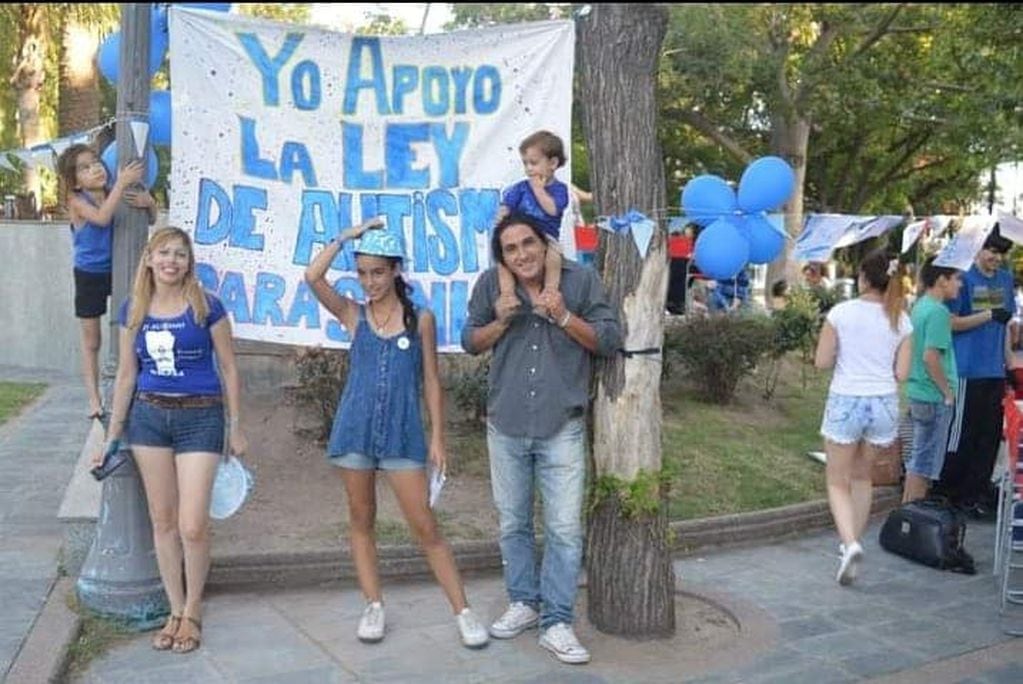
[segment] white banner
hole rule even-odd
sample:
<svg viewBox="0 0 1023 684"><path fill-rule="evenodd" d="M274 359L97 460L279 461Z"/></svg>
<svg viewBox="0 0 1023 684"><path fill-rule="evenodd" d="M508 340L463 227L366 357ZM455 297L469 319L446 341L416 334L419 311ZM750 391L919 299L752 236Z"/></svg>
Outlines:
<svg viewBox="0 0 1023 684"><path fill-rule="evenodd" d="M402 235L406 250L405 277L414 284L417 300L437 316L439 349L457 351L471 285L490 264L489 237L503 188L524 177L517 145L525 136L544 128L570 143L574 33L572 21L541 22L416 37L359 36L171 6L170 45L173 118L170 222L192 233L203 284L222 298L239 338L305 345L345 346L351 337L316 301L303 279L304 269L318 250L345 228L380 214L388 229ZM350 246L340 253L328 275L342 294L362 299ZM567 164L557 175L570 183Z"/></svg>
<svg viewBox="0 0 1023 684"><path fill-rule="evenodd" d="M954 237L939 253L935 259L934 264L938 266L950 267L965 271L970 268L976 256L992 231L996 222L995 218L991 216L973 215L964 217L961 227Z"/></svg>

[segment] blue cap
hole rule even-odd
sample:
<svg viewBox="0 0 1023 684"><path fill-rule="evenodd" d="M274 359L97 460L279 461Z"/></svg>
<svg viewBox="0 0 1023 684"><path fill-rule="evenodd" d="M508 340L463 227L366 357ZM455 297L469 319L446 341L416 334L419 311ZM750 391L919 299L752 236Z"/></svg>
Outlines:
<svg viewBox="0 0 1023 684"><path fill-rule="evenodd" d="M405 255L400 236L384 229L370 229L363 233L362 237L358 240L354 248L354 253L385 257L392 257L404 260Z"/></svg>

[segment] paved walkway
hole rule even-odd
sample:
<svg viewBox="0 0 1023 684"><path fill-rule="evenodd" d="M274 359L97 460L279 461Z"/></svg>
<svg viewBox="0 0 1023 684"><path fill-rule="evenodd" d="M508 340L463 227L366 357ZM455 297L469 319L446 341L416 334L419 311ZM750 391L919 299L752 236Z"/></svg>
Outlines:
<svg viewBox="0 0 1023 684"><path fill-rule="evenodd" d="M440 591L431 581L386 586L389 633L382 644L369 646L355 641L354 628L362 606L355 586L335 585L304 589L215 594L207 602L205 642L199 652L184 656L151 651L148 636L133 637L113 648L73 680L94 683L133 681L260 682L548 682L584 683L615 682L852 682L890 674L890 681L1016 683L1023 681L1023 641L1014 641L1000 630L995 615L996 584L990 572L993 525L974 524L969 530L968 545L981 570L975 577L941 572L906 562L877 548L875 524L866 537L866 560L860 580L850 588L841 588L832 579L837 566L836 539L828 532L793 541L676 561L683 588L710 597L729 612L718 611L714 604L683 595L678 599L679 636L666 642L635 643L598 634L582 619L579 634L594 654L590 666L563 666L537 647L535 631L510 641L493 641L483 652L462 649ZM499 576L468 578L469 598L485 618L497 615L505 603ZM728 612L743 626L737 629Z"/></svg>
<svg viewBox="0 0 1023 684"><path fill-rule="evenodd" d="M64 491L90 426L85 418L87 404L85 391L79 378L52 372L27 370L0 365L0 381L45 382L50 386L30 409L0 427L0 607L0 681L6 674L45 601L57 574L61 539L57 513Z"/></svg>

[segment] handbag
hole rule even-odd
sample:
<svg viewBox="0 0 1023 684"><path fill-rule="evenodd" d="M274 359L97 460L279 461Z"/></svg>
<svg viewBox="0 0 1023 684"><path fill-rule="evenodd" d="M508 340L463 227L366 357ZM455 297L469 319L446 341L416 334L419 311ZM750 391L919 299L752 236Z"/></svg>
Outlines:
<svg viewBox="0 0 1023 684"><path fill-rule="evenodd" d="M239 459L232 455L224 455L219 462L213 484L210 502L210 516L214 519L225 519L237 513L247 500L254 485L254 477L245 465Z"/></svg>
<svg viewBox="0 0 1023 684"><path fill-rule="evenodd" d="M973 558L964 548L966 525L964 516L942 499L925 499L907 503L891 512L882 527L879 538L880 544L886 551L934 568L967 574L975 574L976 570Z"/></svg>
<svg viewBox="0 0 1023 684"><path fill-rule="evenodd" d="M91 469L90 472L97 481L102 481L126 462L129 456L129 452L127 449L121 450L121 443L119 439L115 439L110 442L104 454L103 462L98 466Z"/></svg>

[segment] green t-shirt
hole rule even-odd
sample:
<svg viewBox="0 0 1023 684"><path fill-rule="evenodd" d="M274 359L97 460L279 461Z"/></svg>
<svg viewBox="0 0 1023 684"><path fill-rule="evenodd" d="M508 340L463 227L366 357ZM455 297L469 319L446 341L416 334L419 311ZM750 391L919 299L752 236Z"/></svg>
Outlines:
<svg viewBox="0 0 1023 684"><path fill-rule="evenodd" d="M935 403L940 403L945 401L941 391L931 378L924 363L924 354L927 349L935 349L940 351L942 356L942 367L953 393L957 391L958 377L955 356L952 343L951 314L947 307L941 302L926 294L915 303L911 313L911 321L913 326L912 355L911 369L907 385L907 394L912 400Z"/></svg>

